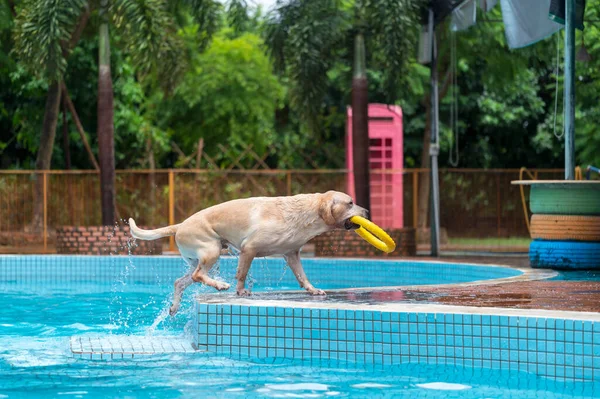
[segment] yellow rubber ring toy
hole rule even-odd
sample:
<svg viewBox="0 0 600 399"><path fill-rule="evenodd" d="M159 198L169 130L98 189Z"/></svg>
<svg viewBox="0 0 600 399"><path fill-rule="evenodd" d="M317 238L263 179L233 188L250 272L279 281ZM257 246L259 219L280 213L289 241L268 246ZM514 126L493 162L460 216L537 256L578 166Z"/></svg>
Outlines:
<svg viewBox="0 0 600 399"><path fill-rule="evenodd" d="M396 245L392 238L383 230L373 222L359 216L355 216L349 219L350 221L360 226L360 228L354 231L366 241L383 252L390 253L394 251L396 247Z"/></svg>

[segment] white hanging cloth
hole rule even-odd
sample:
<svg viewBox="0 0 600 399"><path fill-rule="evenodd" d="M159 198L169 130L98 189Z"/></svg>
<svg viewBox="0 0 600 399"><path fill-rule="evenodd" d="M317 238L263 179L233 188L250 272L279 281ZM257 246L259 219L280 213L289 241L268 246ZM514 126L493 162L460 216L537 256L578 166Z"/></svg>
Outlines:
<svg viewBox="0 0 600 399"><path fill-rule="evenodd" d="M505 27L505 33L508 45L512 49L525 47L542 40L560 30L563 26L549 19L548 14L551 0L501 0L502 14Z"/></svg>

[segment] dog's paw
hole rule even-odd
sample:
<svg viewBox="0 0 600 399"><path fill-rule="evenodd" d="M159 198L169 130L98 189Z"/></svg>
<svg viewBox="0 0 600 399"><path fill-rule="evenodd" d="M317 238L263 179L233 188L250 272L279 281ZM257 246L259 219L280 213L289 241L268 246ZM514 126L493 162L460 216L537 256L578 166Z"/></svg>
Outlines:
<svg viewBox="0 0 600 399"><path fill-rule="evenodd" d="M313 288L313 289L308 291L311 295L316 296L325 296L327 295L325 291L320 289Z"/></svg>
<svg viewBox="0 0 600 399"><path fill-rule="evenodd" d="M241 290L237 290L237 295L240 296L244 297L251 296L251 291L247 289L243 289Z"/></svg>
<svg viewBox="0 0 600 399"><path fill-rule="evenodd" d="M215 288L220 291L227 290L230 288L230 284L222 282L217 282Z"/></svg>
<svg viewBox="0 0 600 399"><path fill-rule="evenodd" d="M169 314L171 317L175 316L178 311L179 307L174 305L172 305L169 310Z"/></svg>

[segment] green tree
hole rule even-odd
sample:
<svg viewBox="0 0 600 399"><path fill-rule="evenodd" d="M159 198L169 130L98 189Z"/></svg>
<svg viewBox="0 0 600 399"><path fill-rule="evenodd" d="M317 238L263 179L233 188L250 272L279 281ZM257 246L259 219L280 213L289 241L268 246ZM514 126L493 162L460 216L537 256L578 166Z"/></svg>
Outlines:
<svg viewBox="0 0 600 399"><path fill-rule="evenodd" d="M98 97L97 128L101 173L102 223L110 226L115 220L113 83L111 74L110 45L111 38L109 29L111 25L121 32L119 44L129 51L138 75L142 78L150 76L164 88L172 87L185 65L182 45L176 34L177 26L171 12L171 5L164 0L101 0L97 3L89 3L84 0L73 0L61 1L53 0L39 1L29 0L23 2L19 10L15 28L15 50L23 64L33 71L41 72L49 82L49 87L36 169L49 169L60 101L62 77L67 67L67 55L77 42L92 7L98 16ZM218 9L214 0L200 1L182 1L181 7L205 22L213 17L212 10ZM39 212L35 212L34 225L39 225ZM38 199L36 208L41 207Z"/></svg>
<svg viewBox="0 0 600 399"><path fill-rule="evenodd" d="M66 68L68 55L79 39L89 17L89 9L85 0L67 0L63 1L49 0L41 1L25 0L15 9L16 15L14 31L14 49L25 66L48 82L48 86L43 121L35 166L36 170L49 170L53 148L62 90L62 76ZM42 199L43 181L38 176L35 186L35 194L34 213L31 227L35 230L40 230L42 223Z"/></svg>
<svg viewBox="0 0 600 399"><path fill-rule="evenodd" d="M272 64L263 49L263 44L261 38L251 33L245 33L233 39L229 38L230 31L226 29L218 34L204 52L197 53L190 59L190 68L175 91L172 98L164 100L165 118L162 125L173 130L175 139L181 144L186 152L192 152L199 139L204 139L207 144L207 151L214 151L211 155L215 157L219 152L216 145L220 143L242 150L250 143L259 151L263 150L276 139L274 132L274 119L275 111L282 101L284 94L283 88L272 71ZM192 48L197 38L197 25L182 31L186 41Z"/></svg>
<svg viewBox="0 0 600 399"><path fill-rule="evenodd" d="M382 0L378 1L360 0L345 2L334 0L289 0L279 2L275 10L271 12L266 25L266 38L278 71L290 79L289 95L292 107L306 120L311 131L319 131L319 117L322 113L327 89L328 72L332 70L337 57L344 53L353 56L352 102L353 118L354 167L357 202L368 207L370 198L369 189L368 154L368 113L367 52L371 62L382 67L383 75L383 85L389 101L394 100L405 72L404 67L416 38L417 15L419 2L408 0Z"/></svg>

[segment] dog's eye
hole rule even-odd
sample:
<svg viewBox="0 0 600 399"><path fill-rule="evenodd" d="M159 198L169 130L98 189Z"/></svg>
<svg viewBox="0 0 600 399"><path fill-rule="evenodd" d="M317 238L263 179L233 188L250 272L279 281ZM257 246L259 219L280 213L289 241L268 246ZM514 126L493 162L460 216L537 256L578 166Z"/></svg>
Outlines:
<svg viewBox="0 0 600 399"><path fill-rule="evenodd" d="M349 206L353 206L353 202L351 200L349 203Z"/></svg>

